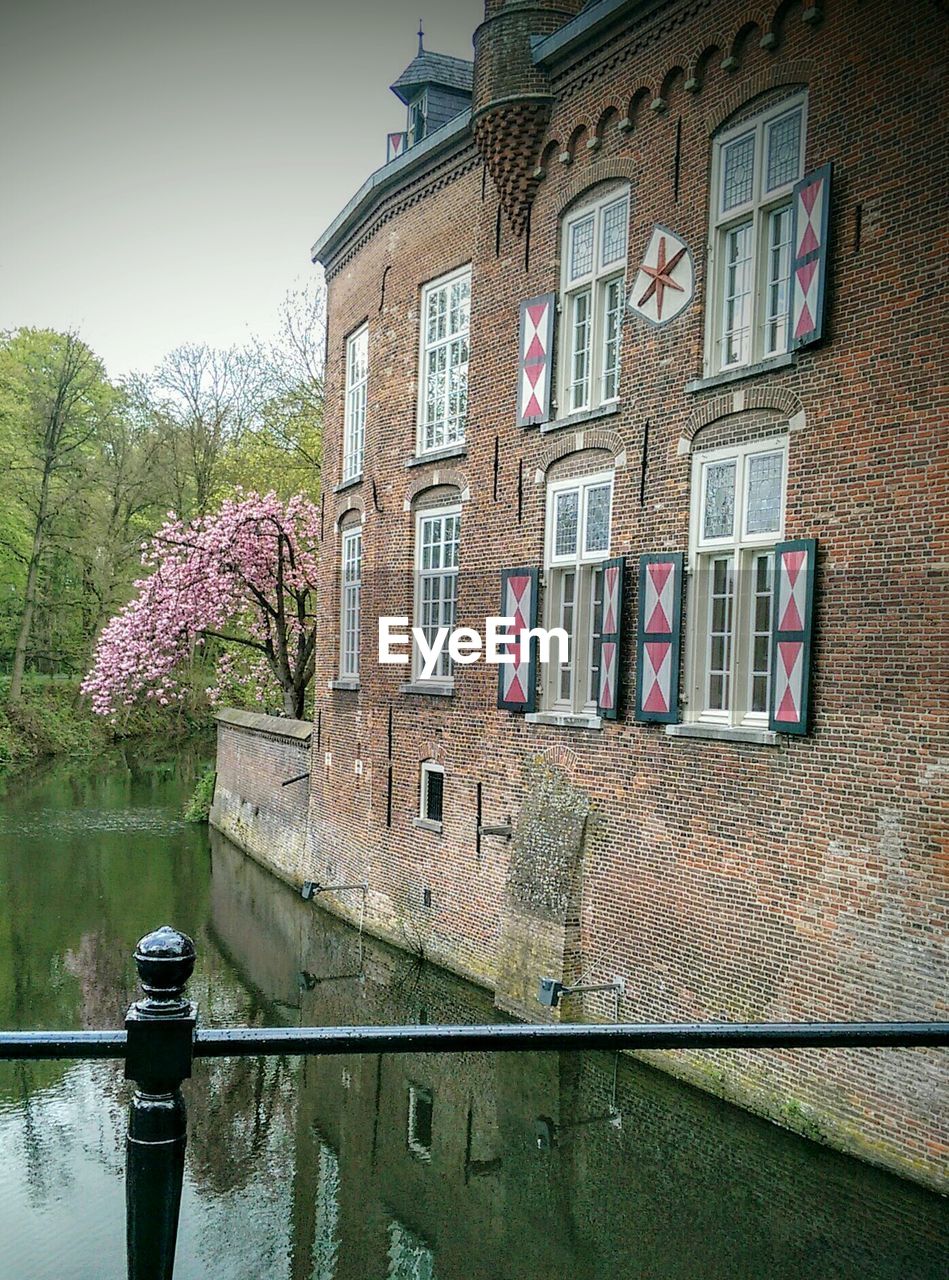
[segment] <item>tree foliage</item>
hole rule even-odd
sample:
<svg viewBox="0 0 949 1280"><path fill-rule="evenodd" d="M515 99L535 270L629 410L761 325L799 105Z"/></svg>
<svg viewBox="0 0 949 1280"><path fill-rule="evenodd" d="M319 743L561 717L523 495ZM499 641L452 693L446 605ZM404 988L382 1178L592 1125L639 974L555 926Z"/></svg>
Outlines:
<svg viewBox="0 0 949 1280"><path fill-rule="evenodd" d="M76 674L87 669L98 632L132 598L143 547L174 511L183 525L206 518L244 490L273 494L285 504L295 495L318 500L322 454L322 294L312 286L289 295L281 311L276 342L250 341L242 347L218 351L204 344L181 345L153 370L110 383L101 362L77 334L25 328L0 335L0 671L12 674L9 701L15 702L24 672Z"/></svg>

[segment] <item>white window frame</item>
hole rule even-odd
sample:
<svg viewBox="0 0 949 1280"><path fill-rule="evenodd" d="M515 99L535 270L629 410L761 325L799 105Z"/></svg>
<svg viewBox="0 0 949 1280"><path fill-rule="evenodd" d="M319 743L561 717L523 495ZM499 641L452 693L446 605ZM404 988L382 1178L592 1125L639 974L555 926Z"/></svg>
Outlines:
<svg viewBox="0 0 949 1280"><path fill-rule="evenodd" d="M340 634L340 650L339 673L341 679L358 680L360 672L361 610L362 535L362 525L343 529L341 537Z"/></svg>
<svg viewBox="0 0 949 1280"><path fill-rule="evenodd" d="M420 142L428 135L428 93L425 89L409 102L407 109L407 138L408 146L413 146ZM422 124L421 132L417 137L413 125L413 117L417 107L420 108Z"/></svg>
<svg viewBox="0 0 949 1280"><path fill-rule="evenodd" d="M471 266L468 264L422 286L420 305L420 344L417 428L417 456L435 453L465 444L468 400L467 395L470 323ZM429 306L439 293L447 294L446 315L450 317L452 286L461 281L467 284L466 318L464 324L449 332L446 324L446 334L431 341L428 335ZM428 388L431 366L442 350L446 351L444 391L436 397L442 412L432 412L433 401L429 398ZM458 394L464 405L455 415L450 412L452 393L449 386L451 373L456 367L459 372ZM462 344L463 358L451 365L454 344Z"/></svg>
<svg viewBox="0 0 949 1280"><path fill-rule="evenodd" d="M345 395L342 476L343 483L358 479L362 474L364 463L367 403L368 365L368 324L363 324L347 338L345 346Z"/></svg>
<svg viewBox="0 0 949 1280"><path fill-rule="evenodd" d="M445 611L446 592L443 584L439 590L439 613L441 620L438 624L452 628L456 625L457 609L457 593L460 553L460 530L461 504L423 509L416 514L415 536L413 625L424 629L424 583L426 578L453 579L452 608ZM454 567L423 568L423 532L426 521L443 520L454 518L458 520L458 550ZM422 659L417 645L413 643L413 681L450 688L454 685L452 667L446 646L441 655L439 669L432 675L426 678L422 671ZM439 544L443 548L445 544L443 524L443 535Z"/></svg>
<svg viewBox="0 0 949 1280"><path fill-rule="evenodd" d="M725 131L713 140L710 194L710 223L708 253L709 302L706 319L705 375L710 376L781 356L788 351L788 295L790 284L792 190L804 171L807 135L807 94L799 93L781 100L749 119ZM748 332L743 349L736 354L726 349L726 291L732 279L728 275L730 238L744 227L750 227L749 254L747 260ZM798 165L792 178L768 191L766 145L770 128L781 118L799 110L801 114ZM753 136L753 176L751 197L723 213L722 209L723 157L729 145L746 136ZM782 214L782 238L778 270L771 254L770 238ZM769 319L783 326L783 338L770 334ZM782 298L781 306L772 306L772 296ZM772 295L772 285L779 291Z"/></svg>
<svg viewBox="0 0 949 1280"><path fill-rule="evenodd" d="M557 414L563 416L619 401L622 349L622 324L626 303L625 285L629 243L630 191L627 187L612 189L602 196L571 211L563 220L561 239L560 326ZM601 265L604 212L622 202L625 206L625 242L622 257ZM572 245L574 228L592 218L593 226L590 270L572 278ZM581 351L577 342L581 303L586 306L585 389L577 375L577 364ZM610 357L610 350L615 344L615 353Z"/></svg>
<svg viewBox="0 0 949 1280"><path fill-rule="evenodd" d="M784 538L788 461L788 437L782 436L697 453L693 458L691 500L689 566L690 573L686 651L686 717L687 722L737 728L768 729L772 678L770 636L773 608L774 546ZM780 455L782 464L779 528L751 535L746 531L749 458ZM732 462L736 465L732 534L718 537L704 537L705 505L705 479L707 467ZM728 623L715 633L724 635L722 647L726 652L727 691L714 685L712 632L716 621L713 614L714 561L730 561L730 589L724 609ZM770 603L766 629L758 625L755 610L759 592L755 564L763 556L769 556ZM754 662L755 636L762 637L767 630L765 645L767 675L762 709L753 709L754 680L765 673ZM727 701L725 708L713 704Z"/></svg>
<svg viewBox="0 0 949 1280"><path fill-rule="evenodd" d="M443 766L432 760L426 760L421 763L419 777L419 809L418 816L419 820L429 826L441 829L444 819L444 800L445 792L444 787L445 771ZM434 773L442 776L442 819L431 819L428 813L429 779Z"/></svg>
<svg viewBox="0 0 949 1280"><path fill-rule="evenodd" d="M611 470L552 482L547 487L545 551L545 628L564 627L572 637L579 637L582 644L571 638L567 662L554 661L559 656L557 644L551 646L551 660L542 671L542 703L544 711L561 715L597 715L597 693L594 663L598 660L596 620L597 610L602 615L603 562L610 558L615 477ZM585 550L590 491L609 485L609 521L606 547L589 551ZM556 553L557 497L573 491L578 493L576 549L571 553ZM573 586L570 604L565 589L571 573Z"/></svg>

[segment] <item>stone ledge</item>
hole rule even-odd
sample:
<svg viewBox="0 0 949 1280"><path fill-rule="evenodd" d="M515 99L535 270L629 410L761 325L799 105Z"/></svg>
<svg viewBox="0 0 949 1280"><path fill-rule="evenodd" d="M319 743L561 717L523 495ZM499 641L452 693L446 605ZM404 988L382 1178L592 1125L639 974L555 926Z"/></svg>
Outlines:
<svg viewBox="0 0 949 1280"><path fill-rule="evenodd" d="M797 363L796 353L789 352L753 363L690 381L683 387L686 393L693 394L723 386L765 373L791 367Z"/></svg>
<svg viewBox="0 0 949 1280"><path fill-rule="evenodd" d="M602 729L602 718L596 715L583 715L549 712L527 713L523 720L528 724L598 731Z"/></svg>
<svg viewBox="0 0 949 1280"><path fill-rule="evenodd" d="M415 455L405 460L404 465L407 470L429 464L434 464L444 460L463 458L467 457L467 445L463 443L445 448Z"/></svg>
<svg viewBox="0 0 949 1280"><path fill-rule="evenodd" d="M274 736L306 742L311 739L313 731L312 723L286 717L274 716L237 709L225 708L217 712L214 718L217 723L252 732L263 732Z"/></svg>
<svg viewBox="0 0 949 1280"><path fill-rule="evenodd" d="M540 425L540 434L546 434L611 417L619 413L620 409L620 401L614 401L592 408L575 412Z"/></svg>
<svg viewBox="0 0 949 1280"><path fill-rule="evenodd" d="M719 725L700 723L666 724L665 733L669 736L722 741L769 746L778 746L779 736L775 731L735 726Z"/></svg>
<svg viewBox="0 0 949 1280"><path fill-rule="evenodd" d="M399 686L399 691L406 694L439 697L454 697L454 687L450 685L434 685L424 682L408 682Z"/></svg>
<svg viewBox="0 0 949 1280"><path fill-rule="evenodd" d="M443 823L419 817L415 817L411 820L416 828L430 832L434 834L441 834L443 830Z"/></svg>

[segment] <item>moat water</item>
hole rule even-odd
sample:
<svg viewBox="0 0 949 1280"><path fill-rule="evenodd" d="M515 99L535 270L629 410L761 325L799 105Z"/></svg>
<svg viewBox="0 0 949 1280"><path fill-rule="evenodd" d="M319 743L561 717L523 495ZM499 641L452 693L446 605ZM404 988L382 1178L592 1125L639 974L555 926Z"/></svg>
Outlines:
<svg viewBox="0 0 949 1280"><path fill-rule="evenodd" d="M187 1090L190 1132L176 1275L180 1280L760 1280L772 1277L919 1280L949 1275L945 1202L908 1183L785 1132L632 1061L607 1054L543 1054L200 1060ZM165 757L115 753L91 766L57 765L0 784L0 1027L21 1029L117 1027L136 990L130 952L139 936L167 920L195 937L199 958L191 990L206 1026L494 1021L490 996L413 956L365 939L307 903L206 828L186 826L179 816L201 760L171 749ZM18 1280L120 1280L124 1275L124 1129L128 1092L118 1063L0 1064L0 1276Z"/></svg>

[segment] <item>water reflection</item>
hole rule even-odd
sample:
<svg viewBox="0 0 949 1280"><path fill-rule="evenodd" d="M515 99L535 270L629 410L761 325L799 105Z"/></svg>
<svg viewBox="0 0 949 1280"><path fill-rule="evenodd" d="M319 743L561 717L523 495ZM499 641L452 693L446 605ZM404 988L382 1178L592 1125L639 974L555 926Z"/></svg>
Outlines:
<svg viewBox="0 0 949 1280"><path fill-rule="evenodd" d="M796 1138L631 1061L604 1054L469 1054L200 1060L188 1090L191 1132L179 1251L178 1280L499 1280L760 1277L935 1277L946 1273L941 1201L915 1188ZM206 1025L493 1021L489 995L343 926L266 874L218 836L185 826L178 816L199 759L122 757L79 771L53 770L8 790L0 805L0 1024L8 1026L116 1026L134 990L131 944L166 918L194 935L200 952L192 990ZM0 1275L115 1280L124 1275L123 1145L127 1089L115 1065L13 1064L0 1070Z"/></svg>

